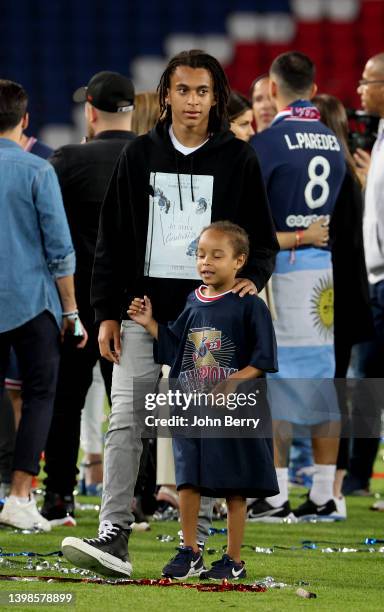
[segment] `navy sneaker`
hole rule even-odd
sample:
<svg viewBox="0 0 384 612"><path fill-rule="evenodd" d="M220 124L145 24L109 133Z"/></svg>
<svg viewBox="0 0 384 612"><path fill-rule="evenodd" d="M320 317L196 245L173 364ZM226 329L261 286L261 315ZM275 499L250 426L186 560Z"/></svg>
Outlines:
<svg viewBox="0 0 384 612"><path fill-rule="evenodd" d="M224 554L221 559L212 563L210 570L203 572L200 577L203 579L222 580L224 579L235 580L246 577L245 562L236 563L228 554Z"/></svg>
<svg viewBox="0 0 384 612"><path fill-rule="evenodd" d="M200 576L201 573L207 569L204 566L203 559L200 551L195 553L191 547L185 546L180 546L177 553L162 570L162 576L175 579L180 580L195 576Z"/></svg>
<svg viewBox="0 0 384 612"><path fill-rule="evenodd" d="M294 514L300 522L312 521L313 520L327 522L345 520L346 517L339 513L334 499L330 499L324 504L317 505L308 497L306 501L294 510Z"/></svg>

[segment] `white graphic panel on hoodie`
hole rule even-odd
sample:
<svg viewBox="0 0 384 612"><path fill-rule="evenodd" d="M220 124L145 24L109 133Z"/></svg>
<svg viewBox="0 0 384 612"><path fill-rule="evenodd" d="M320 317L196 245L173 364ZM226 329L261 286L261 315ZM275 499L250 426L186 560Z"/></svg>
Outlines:
<svg viewBox="0 0 384 612"><path fill-rule="evenodd" d="M153 196L149 196L149 218L145 262L145 276L161 278L172 278L195 279L199 278L196 268L196 261L197 239L202 229L211 223L212 200L213 190L213 176L187 174L152 172L150 176L150 183L153 189Z"/></svg>

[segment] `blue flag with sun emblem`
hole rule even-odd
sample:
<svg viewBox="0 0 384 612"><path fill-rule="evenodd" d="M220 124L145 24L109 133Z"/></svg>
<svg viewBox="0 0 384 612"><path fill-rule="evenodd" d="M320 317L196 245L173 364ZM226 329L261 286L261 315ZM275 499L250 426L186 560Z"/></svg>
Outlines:
<svg viewBox="0 0 384 612"><path fill-rule="evenodd" d="M273 295L277 317L274 323L278 347L279 377L286 378L332 378L334 374L333 321L333 284L330 252L322 249L310 248L297 251L293 262L289 251L283 251L278 254L273 281Z"/></svg>
<svg viewBox="0 0 384 612"><path fill-rule="evenodd" d="M305 425L312 425L326 421L339 419L339 413L336 393L333 382L335 368L333 338L333 285L331 255L329 251L315 248L307 248L297 251L293 262L289 251L283 251L278 254L273 281L273 297L277 316L274 324L278 348L279 372L268 376L281 381L268 386L273 418Z"/></svg>

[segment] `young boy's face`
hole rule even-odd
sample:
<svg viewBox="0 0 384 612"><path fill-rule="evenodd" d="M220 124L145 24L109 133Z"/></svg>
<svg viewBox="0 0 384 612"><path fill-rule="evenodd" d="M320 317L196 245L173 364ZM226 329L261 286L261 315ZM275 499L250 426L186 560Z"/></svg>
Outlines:
<svg viewBox="0 0 384 612"><path fill-rule="evenodd" d="M216 103L214 95L213 80L209 71L203 68L192 68L188 66L178 66L170 77L170 86L168 90L167 103L171 106L172 116L172 123L177 127L200 130L208 130L209 111Z"/></svg>
<svg viewBox="0 0 384 612"><path fill-rule="evenodd" d="M200 276L206 285L211 285L215 288L226 290L232 287L238 270L245 264L245 255L235 255L234 250L229 238L225 233L215 230L206 230L201 236L199 240L197 252L197 269Z"/></svg>

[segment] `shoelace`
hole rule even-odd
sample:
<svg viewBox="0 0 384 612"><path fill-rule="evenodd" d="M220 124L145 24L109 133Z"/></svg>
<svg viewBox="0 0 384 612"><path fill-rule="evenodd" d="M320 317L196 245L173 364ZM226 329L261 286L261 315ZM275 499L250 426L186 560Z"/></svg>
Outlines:
<svg viewBox="0 0 384 612"><path fill-rule="evenodd" d="M112 537L116 536L119 530L119 528L112 525L113 524L104 525L102 524L100 528L99 534L97 538L87 539L86 538L86 542L91 544L96 543L102 543L102 544L106 543L112 539Z"/></svg>

